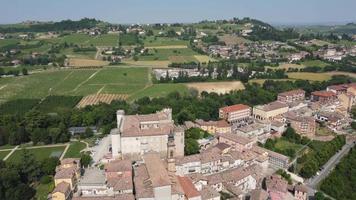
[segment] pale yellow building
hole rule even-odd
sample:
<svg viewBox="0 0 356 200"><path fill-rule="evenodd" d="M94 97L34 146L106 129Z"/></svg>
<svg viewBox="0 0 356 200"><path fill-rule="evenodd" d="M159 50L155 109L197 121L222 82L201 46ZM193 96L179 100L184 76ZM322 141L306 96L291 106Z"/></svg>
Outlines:
<svg viewBox="0 0 356 200"><path fill-rule="evenodd" d="M52 193L52 200L66 200L71 199L72 195L71 189L69 184L65 182L62 182L57 185L56 186Z"/></svg>
<svg viewBox="0 0 356 200"><path fill-rule="evenodd" d="M257 119L264 121L271 121L276 119L286 112L288 112L289 108L287 104L277 101L275 101L268 104L256 106L253 109L253 116L256 120Z"/></svg>

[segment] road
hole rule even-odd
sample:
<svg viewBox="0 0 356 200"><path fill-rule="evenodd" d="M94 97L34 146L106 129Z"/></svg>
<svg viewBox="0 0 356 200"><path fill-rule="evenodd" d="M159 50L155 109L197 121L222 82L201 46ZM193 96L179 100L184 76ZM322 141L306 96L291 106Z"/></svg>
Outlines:
<svg viewBox="0 0 356 200"><path fill-rule="evenodd" d="M93 153L92 156L94 163L99 163L102 158L108 153L109 153L109 149L111 144L111 135L109 134L100 140L98 145L96 145L90 148L91 152Z"/></svg>
<svg viewBox="0 0 356 200"><path fill-rule="evenodd" d="M349 151L355 144L351 141L348 141L342 148L342 149L329 159L327 163L325 164L324 165L322 170L320 172L319 170L319 175L316 175L308 180L304 183L308 186L309 190L309 195L313 195L316 191L316 189L319 183L325 178L329 175L329 174L335 167L340 161Z"/></svg>

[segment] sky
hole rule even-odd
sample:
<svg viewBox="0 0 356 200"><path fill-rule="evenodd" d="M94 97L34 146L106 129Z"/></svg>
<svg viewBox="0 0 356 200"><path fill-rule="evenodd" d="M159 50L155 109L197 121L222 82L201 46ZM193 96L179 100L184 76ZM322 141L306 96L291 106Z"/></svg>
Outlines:
<svg viewBox="0 0 356 200"><path fill-rule="evenodd" d="M206 19L210 20L219 19L229 19L233 17L249 17L259 19L266 22L277 24L316 24L335 23L356 22L356 0L173 0L67 0L0 0L0 24L16 23L28 20L49 21L58 21L66 19L76 20L85 17L94 18L113 23L162 23L185 22L197 22Z"/></svg>

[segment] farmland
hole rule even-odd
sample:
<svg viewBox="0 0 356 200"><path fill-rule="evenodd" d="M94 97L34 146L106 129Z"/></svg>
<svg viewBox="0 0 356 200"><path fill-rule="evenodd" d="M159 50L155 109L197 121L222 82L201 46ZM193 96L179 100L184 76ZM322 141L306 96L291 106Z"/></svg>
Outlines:
<svg viewBox="0 0 356 200"><path fill-rule="evenodd" d="M87 107L85 106L92 105L96 105L100 103L105 103L110 104L112 101L117 100L125 100L127 97L127 95L113 94L95 94L93 95L89 95L85 97L78 103L77 107L80 108Z"/></svg>
<svg viewBox="0 0 356 200"><path fill-rule="evenodd" d="M180 46L187 47L188 43L188 41L176 39L175 38L161 37L147 37L144 39L144 43L145 47L150 47L148 48L156 47L173 46Z"/></svg>
<svg viewBox="0 0 356 200"><path fill-rule="evenodd" d="M299 79L303 80L318 81L322 81L329 80L331 77L332 76L324 73L317 73L299 72L294 72L292 73L288 73L288 77L291 79Z"/></svg>
<svg viewBox="0 0 356 200"><path fill-rule="evenodd" d="M105 66L109 64L109 62L105 61L90 59L76 58L73 58L69 59L69 66L78 67L78 68L83 67L92 67L101 66Z"/></svg>
<svg viewBox="0 0 356 200"><path fill-rule="evenodd" d="M193 88L199 91L199 93L204 92L202 91L211 92L216 92L214 93L222 94L230 92L232 90L242 90L244 89L244 85L239 81L234 81L232 82L215 82L197 83L190 83L186 84L189 88Z"/></svg>
<svg viewBox="0 0 356 200"><path fill-rule="evenodd" d="M69 34L71 35L66 35L62 37L48 39L44 39L44 41L46 41L50 43L64 43L64 42L78 45L82 45L91 46L89 45L98 46L117 46L118 44L118 40L119 38L117 34L106 34L98 36L91 36L84 34Z"/></svg>
<svg viewBox="0 0 356 200"><path fill-rule="evenodd" d="M148 60L170 60L173 56L177 56L191 58L195 60L195 58L191 56L196 55L198 54L191 49L187 48L180 48L176 49L172 48L170 49L149 49L148 55L143 55L139 56L139 60L147 61Z"/></svg>

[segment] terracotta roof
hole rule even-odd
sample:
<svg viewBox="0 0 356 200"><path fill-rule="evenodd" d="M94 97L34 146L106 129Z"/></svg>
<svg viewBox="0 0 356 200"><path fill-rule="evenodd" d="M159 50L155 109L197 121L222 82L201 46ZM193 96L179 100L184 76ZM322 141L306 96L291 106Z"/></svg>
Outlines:
<svg viewBox="0 0 356 200"><path fill-rule="evenodd" d="M253 141L245 137L240 136L236 134L230 133L222 133L218 134L220 138L221 137L222 137L230 140L237 143L244 145L248 144L252 142L253 142Z"/></svg>
<svg viewBox="0 0 356 200"><path fill-rule="evenodd" d="M332 97L337 95L333 92L329 91L317 91L310 93L314 96L325 97Z"/></svg>
<svg viewBox="0 0 356 200"><path fill-rule="evenodd" d="M71 191L70 186L70 184L68 183L63 181L57 185L53 191L52 194L58 192L65 194L66 197Z"/></svg>
<svg viewBox="0 0 356 200"><path fill-rule="evenodd" d="M105 165L105 172L117 172L132 171L132 164L130 160L115 160L110 162Z"/></svg>
<svg viewBox="0 0 356 200"><path fill-rule="evenodd" d="M256 106L255 108L258 109L265 111L270 111L279 109L284 108L289 106L285 103L277 101L276 101L263 105Z"/></svg>
<svg viewBox="0 0 356 200"><path fill-rule="evenodd" d="M278 96L290 96L300 94L305 94L305 91L301 89L296 89L298 90L293 90L281 93L278 94Z"/></svg>
<svg viewBox="0 0 356 200"><path fill-rule="evenodd" d="M219 109L223 111L224 112L228 112L226 113L233 112L243 110L250 109L250 107L246 105L242 104L235 104L237 105L227 106Z"/></svg>
<svg viewBox="0 0 356 200"><path fill-rule="evenodd" d="M308 192L308 190L306 186L299 184L295 185L295 188L293 188L297 191L300 191L306 193Z"/></svg>
<svg viewBox="0 0 356 200"><path fill-rule="evenodd" d="M171 185L171 181L169 180L168 173L162 161L157 153L148 153L143 156L143 159L145 163L145 165L153 187L159 187L169 185Z"/></svg>
<svg viewBox="0 0 356 200"><path fill-rule="evenodd" d="M179 176L177 177L182 188L185 194L185 195L188 199L191 198L200 196L200 194L197 190L193 184L191 179L187 177L181 177Z"/></svg>
<svg viewBox="0 0 356 200"><path fill-rule="evenodd" d="M251 191L250 200L267 200L269 196L267 192L264 190L260 189L256 189Z"/></svg>
<svg viewBox="0 0 356 200"><path fill-rule="evenodd" d="M203 186L202 190L200 191L202 199L203 200L205 200L215 198L220 196L220 195L216 190L209 186Z"/></svg>
<svg viewBox="0 0 356 200"><path fill-rule="evenodd" d="M109 196L102 197L104 196L98 197L73 197L72 200L134 200L135 198L133 194L119 194L121 195L117 195L113 197L107 197Z"/></svg>
<svg viewBox="0 0 356 200"><path fill-rule="evenodd" d="M109 178L107 179L107 183L108 187L111 187L115 190L113 191L129 190L133 190L133 186L132 177L123 176L121 177Z"/></svg>
<svg viewBox="0 0 356 200"><path fill-rule="evenodd" d="M73 177L75 175L76 171L76 167L72 166L74 167L59 169L61 170L57 171L54 178L57 179L69 179Z"/></svg>
<svg viewBox="0 0 356 200"><path fill-rule="evenodd" d="M80 159L78 158L66 158L60 161L61 165L66 164L76 164L80 162Z"/></svg>
<svg viewBox="0 0 356 200"><path fill-rule="evenodd" d="M266 178L266 185L267 191L276 191L284 193L286 193L288 192L287 188L288 186L288 182L285 180L279 175L273 174L275 175L270 176Z"/></svg>

